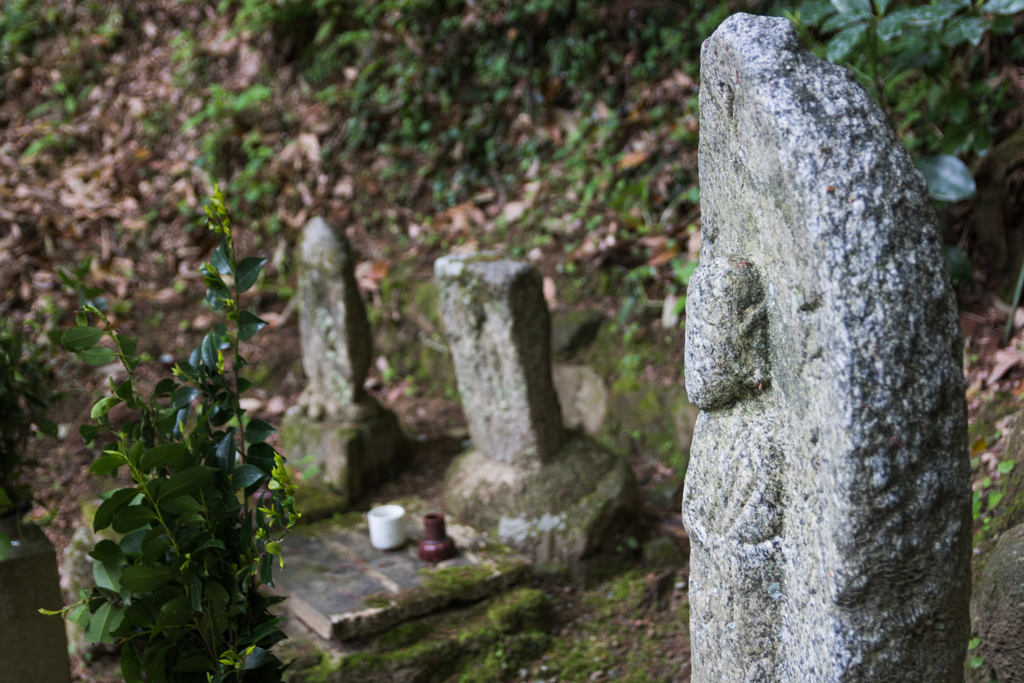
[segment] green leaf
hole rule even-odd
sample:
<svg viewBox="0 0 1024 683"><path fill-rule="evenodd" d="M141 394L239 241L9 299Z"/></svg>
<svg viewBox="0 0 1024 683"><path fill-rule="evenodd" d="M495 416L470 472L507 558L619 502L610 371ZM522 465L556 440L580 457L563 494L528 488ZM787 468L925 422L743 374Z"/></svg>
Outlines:
<svg viewBox="0 0 1024 683"><path fill-rule="evenodd" d="M152 510L142 505L131 505L119 511L114 517L113 528L116 532L124 534L144 526L158 519L156 513Z"/></svg>
<svg viewBox="0 0 1024 683"><path fill-rule="evenodd" d="M131 447L128 453L128 460L133 466L138 467L140 459L143 454L145 446L141 441L136 441Z"/></svg>
<svg viewBox="0 0 1024 683"><path fill-rule="evenodd" d="M200 653L188 655L179 660L174 669L175 672L186 673L208 671L215 671L217 667L213 661L206 655Z"/></svg>
<svg viewBox="0 0 1024 683"><path fill-rule="evenodd" d="M127 336L120 334L115 334L114 337L115 343L118 349L126 356L131 356L135 354L137 347L137 338Z"/></svg>
<svg viewBox="0 0 1024 683"><path fill-rule="evenodd" d="M117 358L117 354L112 350L102 347L93 347L81 351L75 352L77 357L84 362L90 365L97 366L101 366L109 364Z"/></svg>
<svg viewBox="0 0 1024 683"><path fill-rule="evenodd" d="M127 459L122 455L112 455L102 457L93 462L89 469L89 473L99 476L106 474L111 471L115 470L121 466L127 464Z"/></svg>
<svg viewBox="0 0 1024 683"><path fill-rule="evenodd" d="M122 399L115 396L102 398L93 405L90 416L92 420L97 420L101 417L105 416L113 407L122 402Z"/></svg>
<svg viewBox="0 0 1024 683"><path fill-rule="evenodd" d="M1004 495L1002 491L995 490L997 491L991 491L988 495L988 499L989 509L991 510L998 506L1002 499Z"/></svg>
<svg viewBox="0 0 1024 683"><path fill-rule="evenodd" d="M277 660L277 658L263 648L259 647L255 647L245 658L242 669L247 670L251 670Z"/></svg>
<svg viewBox="0 0 1024 683"><path fill-rule="evenodd" d="M218 341L215 334L212 330L204 338L201 344L201 355L203 363L211 374L218 373Z"/></svg>
<svg viewBox="0 0 1024 683"><path fill-rule="evenodd" d="M87 628L91 615L86 604L80 604L69 612L67 617L69 621L78 625L83 628Z"/></svg>
<svg viewBox="0 0 1024 683"><path fill-rule="evenodd" d="M192 610L196 612L202 612L202 607L201 605L203 590L201 577L197 573L192 575L191 584L190 596Z"/></svg>
<svg viewBox="0 0 1024 683"><path fill-rule="evenodd" d="M221 242L212 254L210 264L220 275L232 275L233 271L227 251L227 240Z"/></svg>
<svg viewBox="0 0 1024 683"><path fill-rule="evenodd" d="M182 443L170 443L155 447L145 452L140 461L139 468L144 471L148 471L153 468L158 467L171 462L183 455L187 447Z"/></svg>
<svg viewBox="0 0 1024 683"><path fill-rule="evenodd" d="M172 378L164 378L158 382L154 389L153 394L154 398L170 395L174 391L177 386L177 382Z"/></svg>
<svg viewBox="0 0 1024 683"><path fill-rule="evenodd" d="M258 257L248 257L238 264L236 279L236 289L239 294L244 293L253 286L258 278L262 266L266 263L267 259Z"/></svg>
<svg viewBox="0 0 1024 683"><path fill-rule="evenodd" d="M924 177L931 197L941 201L958 201L973 196L976 191L975 181L968 167L961 160L954 156L945 154L920 158L915 165Z"/></svg>
<svg viewBox="0 0 1024 683"><path fill-rule="evenodd" d="M65 332L61 339L62 344L67 351L72 352L77 352L94 347L104 335L103 331L99 329L91 327L74 327Z"/></svg>
<svg viewBox="0 0 1024 683"><path fill-rule="evenodd" d="M242 465L235 468L232 475L232 487L236 489L249 487L268 475L258 468L252 465Z"/></svg>
<svg viewBox="0 0 1024 683"><path fill-rule="evenodd" d="M127 505L136 498L139 494L138 490L134 488L123 488L114 491L107 500L102 503L95 513L93 527L96 532L109 527L116 513Z"/></svg>
<svg viewBox="0 0 1024 683"><path fill-rule="evenodd" d="M941 40L946 47L956 47L969 42L973 47L979 45L988 27L986 20L980 17L956 17L946 25Z"/></svg>
<svg viewBox="0 0 1024 683"><path fill-rule="evenodd" d="M825 21L822 25L820 29L823 33L829 33L836 32L854 25L872 20L873 15L861 12L848 12L834 15Z"/></svg>
<svg viewBox="0 0 1024 683"><path fill-rule="evenodd" d="M88 555L98 562L107 563L114 565L125 564L127 561L125 554L117 544L110 540L104 539L99 542L96 546ZM118 590L117 587L112 590Z"/></svg>
<svg viewBox="0 0 1024 683"><path fill-rule="evenodd" d="M165 625L172 626L180 626L186 624L191 621L193 616L190 601L187 597L180 597L172 600L166 603L161 607L160 614L160 619Z"/></svg>
<svg viewBox="0 0 1024 683"><path fill-rule="evenodd" d="M141 546L145 536L149 533L149 529L142 528L132 532L124 536L119 543L119 546L126 555L139 555L142 551Z"/></svg>
<svg viewBox="0 0 1024 683"><path fill-rule="evenodd" d="M193 552L197 552L204 549L212 547L222 549L226 549L225 545L221 540L217 539L208 539L198 546L196 548Z"/></svg>
<svg viewBox="0 0 1024 683"><path fill-rule="evenodd" d="M11 540L0 530L0 561L6 560L10 557Z"/></svg>
<svg viewBox="0 0 1024 683"><path fill-rule="evenodd" d="M119 583L133 593L146 593L154 591L168 583L172 578L171 568L162 566L154 567L148 567L140 565L133 565L124 569Z"/></svg>
<svg viewBox="0 0 1024 683"><path fill-rule="evenodd" d="M138 654L129 641L123 645L121 651L121 671L126 683L144 683L142 676Z"/></svg>
<svg viewBox="0 0 1024 683"><path fill-rule="evenodd" d="M973 273L973 267L970 258L964 251L953 245L943 244L943 252L947 271L953 284L958 284L970 281Z"/></svg>
<svg viewBox="0 0 1024 683"><path fill-rule="evenodd" d="M243 341L247 340L254 336L259 330L268 325L268 323L260 319L249 311L242 311L239 322L238 335L239 339Z"/></svg>
<svg viewBox="0 0 1024 683"><path fill-rule="evenodd" d="M115 564L111 564L104 562L94 562L92 567L94 580L97 586L111 590L115 592L119 592L121 588L118 583L122 572L121 568Z"/></svg>
<svg viewBox="0 0 1024 683"><path fill-rule="evenodd" d="M117 629L124 617L123 609L112 607L111 603L103 603L91 617L85 636L87 642L96 642L114 645L115 639L111 632Z"/></svg>
<svg viewBox="0 0 1024 683"><path fill-rule="evenodd" d="M247 442L254 444L262 443L270 436L277 431L270 424L263 420L258 418L250 421L245 429L244 435Z"/></svg>
<svg viewBox="0 0 1024 683"><path fill-rule="evenodd" d="M180 515L195 513L203 513L202 505L193 497L189 495L185 495L169 499L161 499L159 503L161 508L173 514Z"/></svg>
<svg viewBox="0 0 1024 683"><path fill-rule="evenodd" d="M193 493L202 488L210 479L216 470L210 467L197 465L185 469L177 473L167 481L160 491L160 497L170 499Z"/></svg>
<svg viewBox="0 0 1024 683"><path fill-rule="evenodd" d="M103 431L103 427L96 425L86 425L82 424L79 428L80 435L82 436L84 442L87 444L91 442Z"/></svg>
<svg viewBox="0 0 1024 683"><path fill-rule="evenodd" d="M972 638L969 642L968 646L968 650L972 650L977 648L980 644L980 638Z"/></svg>
<svg viewBox="0 0 1024 683"><path fill-rule="evenodd" d="M1011 460L1007 460L999 463L997 467L998 472L1002 474L1009 474L1013 470L1015 463Z"/></svg>
<svg viewBox="0 0 1024 683"><path fill-rule="evenodd" d="M827 56L829 60L835 63L843 61L855 50L865 37L869 27L867 23L856 25L845 29L836 34L827 44Z"/></svg>
<svg viewBox="0 0 1024 683"><path fill-rule="evenodd" d="M832 0L832 3L840 13L848 13L852 12L864 14L872 14L871 0Z"/></svg>
<svg viewBox="0 0 1024 683"><path fill-rule="evenodd" d="M1024 10L1024 0L990 0L982 6L982 11L999 15L1010 15L1015 14Z"/></svg>
<svg viewBox="0 0 1024 683"><path fill-rule="evenodd" d="M176 409L181 409L190 404L200 393L198 389L188 386L181 386L173 393L172 403L172 407Z"/></svg>
<svg viewBox="0 0 1024 683"><path fill-rule="evenodd" d="M984 657L981 655L976 655L971 658L970 663L971 668L977 669L981 667L984 663Z"/></svg>

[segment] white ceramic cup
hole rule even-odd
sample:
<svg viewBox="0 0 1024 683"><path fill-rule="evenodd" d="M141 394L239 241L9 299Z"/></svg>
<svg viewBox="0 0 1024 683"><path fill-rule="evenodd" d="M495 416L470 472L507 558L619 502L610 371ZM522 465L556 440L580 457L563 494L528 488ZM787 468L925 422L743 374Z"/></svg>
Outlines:
<svg viewBox="0 0 1024 683"><path fill-rule="evenodd" d="M376 548L382 550L388 550L397 548L403 545L407 539L407 530L405 520L405 509L398 505L386 505L371 509L368 514L368 519L371 544Z"/></svg>

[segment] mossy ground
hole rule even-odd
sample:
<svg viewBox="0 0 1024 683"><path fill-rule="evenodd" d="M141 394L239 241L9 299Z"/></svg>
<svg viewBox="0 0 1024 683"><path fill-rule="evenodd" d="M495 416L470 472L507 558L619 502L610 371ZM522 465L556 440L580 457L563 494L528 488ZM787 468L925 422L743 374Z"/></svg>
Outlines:
<svg viewBox="0 0 1024 683"><path fill-rule="evenodd" d="M311 683L409 680L436 683L472 683L488 681L634 681L689 681L688 606L685 600L685 572L652 573L633 562L632 567L588 591L557 581L540 581L464 609L437 614L396 627L363 645L364 651L335 662L330 656L317 657L302 648L295 650L296 668L291 679L294 683Z"/></svg>

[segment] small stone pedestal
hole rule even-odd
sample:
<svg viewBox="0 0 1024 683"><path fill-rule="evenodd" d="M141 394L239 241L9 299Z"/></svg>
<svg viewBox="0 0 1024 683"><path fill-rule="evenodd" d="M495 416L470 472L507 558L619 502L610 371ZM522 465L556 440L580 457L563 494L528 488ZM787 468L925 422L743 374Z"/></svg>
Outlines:
<svg viewBox="0 0 1024 683"><path fill-rule="evenodd" d="M6 683L71 683L67 643L63 620L59 617L40 614L38 609L60 610L62 605L56 556L53 546L38 527L26 525L18 529L13 520L1 520L0 529L13 543L9 558L0 562L0 678Z"/></svg>
<svg viewBox="0 0 1024 683"><path fill-rule="evenodd" d="M345 507L363 495L369 486L393 476L404 463L408 445L394 413L380 407L375 416L357 421L346 421L334 419L314 419L300 413L288 416L282 423L281 436L282 450L291 465L300 470L317 469L317 477L344 500Z"/></svg>
<svg viewBox="0 0 1024 683"><path fill-rule="evenodd" d="M568 433L563 426L560 405L552 382L550 322L539 273L527 264L504 260L488 253L443 257L434 264L439 285L441 308L474 449L453 462L446 479L446 502L454 515L531 558L542 569L567 569L576 576L583 575L584 561L631 531L640 504L635 479L627 464L586 437Z"/></svg>

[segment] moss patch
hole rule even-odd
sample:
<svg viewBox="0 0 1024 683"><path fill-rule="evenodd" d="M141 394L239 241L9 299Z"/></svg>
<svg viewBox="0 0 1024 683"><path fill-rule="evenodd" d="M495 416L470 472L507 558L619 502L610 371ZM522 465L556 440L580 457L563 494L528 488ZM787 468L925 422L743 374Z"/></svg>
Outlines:
<svg viewBox="0 0 1024 683"><path fill-rule="evenodd" d="M525 629L536 630L542 629L547 619L549 604L545 595L541 590L526 588L521 588L506 595L496 600L487 613L487 617L494 629L503 633L509 633L521 631Z"/></svg>

